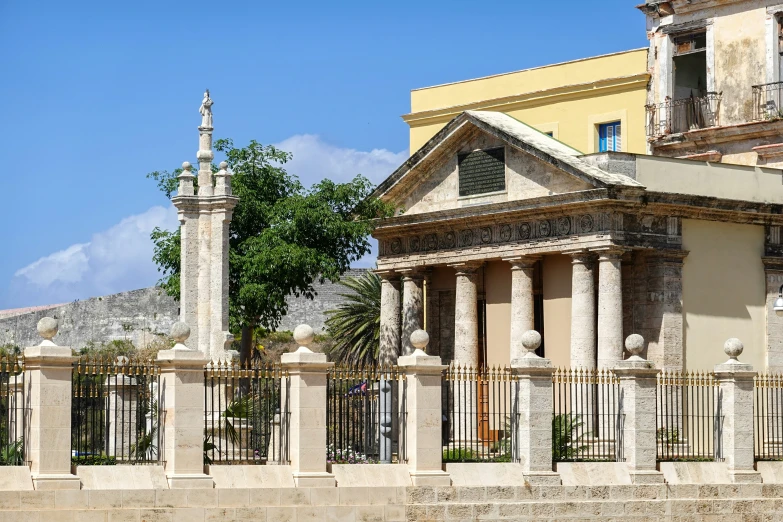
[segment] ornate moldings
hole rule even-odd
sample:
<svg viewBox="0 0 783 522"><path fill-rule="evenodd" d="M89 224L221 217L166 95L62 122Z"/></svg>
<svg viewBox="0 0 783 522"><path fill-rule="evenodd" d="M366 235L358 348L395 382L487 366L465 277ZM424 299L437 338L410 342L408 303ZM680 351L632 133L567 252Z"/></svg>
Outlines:
<svg viewBox="0 0 783 522"><path fill-rule="evenodd" d="M597 212L580 214L556 216L512 223L504 222L472 228L455 229L381 240L380 256L427 253L444 250L476 248L507 243L547 242L557 242L582 235L600 235L610 233L617 240L639 246L672 248L672 243L681 242L681 218L651 214L635 214L616 212ZM776 229L767 235L778 238Z"/></svg>

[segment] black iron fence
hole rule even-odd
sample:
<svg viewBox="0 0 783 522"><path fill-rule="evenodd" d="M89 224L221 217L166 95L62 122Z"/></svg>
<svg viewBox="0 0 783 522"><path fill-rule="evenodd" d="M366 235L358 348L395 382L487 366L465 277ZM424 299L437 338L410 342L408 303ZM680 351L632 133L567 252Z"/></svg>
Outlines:
<svg viewBox="0 0 783 522"><path fill-rule="evenodd" d="M662 371L658 376L657 389L657 457L659 461L723 461L722 448L722 429L723 419L719 384L713 373L695 372Z"/></svg>
<svg viewBox="0 0 783 522"><path fill-rule="evenodd" d="M123 356L114 361L99 359L81 359L73 364L71 414L72 425L71 434L72 462L76 464L100 465L155 463L160 462L161 435L159 419L160 391L160 369L150 361L129 360Z"/></svg>
<svg viewBox="0 0 783 522"><path fill-rule="evenodd" d="M327 459L329 463L346 464L407 462L405 453L406 423L405 376L395 367L383 368L370 367L366 368L336 367L330 370L327 377Z"/></svg>
<svg viewBox="0 0 783 522"><path fill-rule="evenodd" d="M204 402L205 406L204 425L204 464L262 464L271 463L288 464L289 432L288 428L289 412L285 402L288 375L277 365L260 365L254 361L244 367L235 362L208 363L204 371Z"/></svg>
<svg viewBox="0 0 783 522"><path fill-rule="evenodd" d="M24 363L16 355L0 358L0 466L22 465L26 463L25 454L25 436L28 423L28 417L25 398Z"/></svg>
<svg viewBox="0 0 783 522"><path fill-rule="evenodd" d="M774 82L770 83L752 86L753 108L753 120L758 121L783 118L783 82Z"/></svg>
<svg viewBox="0 0 783 522"><path fill-rule="evenodd" d="M666 102L646 106L647 132L648 138L654 139L669 134L686 132L692 130L719 126L719 116L722 93L709 92L702 96L673 100L667 98Z"/></svg>
<svg viewBox="0 0 783 522"><path fill-rule="evenodd" d="M492 367L478 368L453 365L444 371L442 391L443 428L443 462L515 462L515 437L518 419L514 409L518 380L509 368Z"/></svg>
<svg viewBox="0 0 783 522"><path fill-rule="evenodd" d="M783 374L777 374L763 374L756 377L755 382L754 422L755 460L783 460Z"/></svg>
<svg viewBox="0 0 783 522"><path fill-rule="evenodd" d="M620 407L619 381L612 371L604 369L558 369L553 375L553 394L554 414L552 424L553 462L596 461L624 461L623 450L623 417Z"/></svg>

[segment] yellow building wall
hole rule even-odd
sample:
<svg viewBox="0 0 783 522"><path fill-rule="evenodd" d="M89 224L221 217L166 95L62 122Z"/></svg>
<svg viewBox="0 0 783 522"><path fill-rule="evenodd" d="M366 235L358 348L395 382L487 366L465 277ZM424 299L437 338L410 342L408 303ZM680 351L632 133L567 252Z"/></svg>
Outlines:
<svg viewBox="0 0 783 522"><path fill-rule="evenodd" d="M761 259L764 252L764 230L762 226L724 223L685 219L682 226L683 248L689 252L683 264L682 290L683 300L685 367L690 370L712 370L714 365L728 360L722 349L727 338L736 337L744 343L745 350L739 359L759 370L765 369L765 305L766 293L764 268Z"/></svg>
<svg viewBox="0 0 783 522"><path fill-rule="evenodd" d="M414 90L411 94L411 113L402 117L410 125L410 151L415 152L450 120L465 110L490 110L503 112L545 132L552 132L554 137L583 152L588 153L597 151L597 124L620 120L623 126L623 152L646 153L645 114L647 75L647 49L641 49L444 85Z"/></svg>
<svg viewBox="0 0 783 522"><path fill-rule="evenodd" d="M543 291L545 356L550 359L555 367L570 367L571 284L572 276L571 257L564 255L549 255L542 258Z"/></svg>
<svg viewBox="0 0 783 522"><path fill-rule="evenodd" d="M495 366L500 366L504 367L510 364L511 288L512 279L510 263L503 261L493 261L487 263L484 268L484 278L486 306L486 315L487 363L490 367Z"/></svg>

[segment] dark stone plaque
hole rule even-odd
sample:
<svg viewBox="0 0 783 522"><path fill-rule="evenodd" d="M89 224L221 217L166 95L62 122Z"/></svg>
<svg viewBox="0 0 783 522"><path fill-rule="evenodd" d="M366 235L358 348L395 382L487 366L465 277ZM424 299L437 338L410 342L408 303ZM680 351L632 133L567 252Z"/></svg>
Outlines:
<svg viewBox="0 0 783 522"><path fill-rule="evenodd" d="M505 190L505 169L504 148L500 148L474 151L466 154L459 154L458 159L459 181L459 196L467 196L485 193Z"/></svg>

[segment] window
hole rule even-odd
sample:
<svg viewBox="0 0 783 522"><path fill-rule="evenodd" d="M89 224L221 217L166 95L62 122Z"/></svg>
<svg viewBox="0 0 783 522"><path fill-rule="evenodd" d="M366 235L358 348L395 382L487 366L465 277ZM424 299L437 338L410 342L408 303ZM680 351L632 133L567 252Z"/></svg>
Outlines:
<svg viewBox="0 0 783 522"><path fill-rule="evenodd" d="M674 79L672 92L672 96L674 100L705 96L707 88L706 43L706 31L673 37L674 53L672 70Z"/></svg>
<svg viewBox="0 0 783 522"><path fill-rule="evenodd" d="M544 134L550 137L553 137L553 131L547 131L549 132L544 132Z"/></svg>
<svg viewBox="0 0 783 522"><path fill-rule="evenodd" d="M621 124L619 121L599 125L599 152L615 151L618 152L622 150L621 128Z"/></svg>

